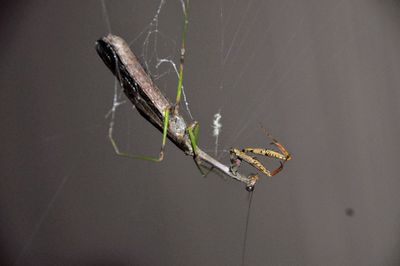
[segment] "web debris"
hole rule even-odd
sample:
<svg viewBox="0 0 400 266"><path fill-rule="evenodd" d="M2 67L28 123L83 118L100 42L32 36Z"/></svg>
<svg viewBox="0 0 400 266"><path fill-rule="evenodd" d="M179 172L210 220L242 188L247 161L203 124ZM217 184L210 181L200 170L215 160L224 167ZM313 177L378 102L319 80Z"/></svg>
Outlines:
<svg viewBox="0 0 400 266"><path fill-rule="evenodd" d="M222 123L220 121L222 117L220 109L215 115L214 113L214 118L212 124L213 131L213 135L215 138L215 148L214 152L216 156L218 151L219 136L221 132L222 127Z"/></svg>

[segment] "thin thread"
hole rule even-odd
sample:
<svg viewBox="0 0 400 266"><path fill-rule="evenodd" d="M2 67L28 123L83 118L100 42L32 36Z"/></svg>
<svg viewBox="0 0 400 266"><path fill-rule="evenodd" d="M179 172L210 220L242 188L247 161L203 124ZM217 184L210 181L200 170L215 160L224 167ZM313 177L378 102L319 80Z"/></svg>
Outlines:
<svg viewBox="0 0 400 266"><path fill-rule="evenodd" d="M250 214L252 202L253 196L254 191L251 191L250 194L249 204L248 207L246 220L245 231L243 244L242 255L242 264L240 265L244 266L245 264L246 249L247 243L248 229Z"/></svg>
<svg viewBox="0 0 400 266"><path fill-rule="evenodd" d="M108 31L109 33L113 32L111 30L111 26L108 14L107 8L105 2L105 0L101 0L103 15L105 21L107 26Z"/></svg>
<svg viewBox="0 0 400 266"><path fill-rule="evenodd" d="M63 178L61 182L57 188L50 201L45 210L36 224L33 231L21 250L14 264L14 265L18 265L25 254L30 248L40 229L43 223L46 219L47 218L50 211L53 207L60 193L68 180L70 176L70 174L66 174Z"/></svg>

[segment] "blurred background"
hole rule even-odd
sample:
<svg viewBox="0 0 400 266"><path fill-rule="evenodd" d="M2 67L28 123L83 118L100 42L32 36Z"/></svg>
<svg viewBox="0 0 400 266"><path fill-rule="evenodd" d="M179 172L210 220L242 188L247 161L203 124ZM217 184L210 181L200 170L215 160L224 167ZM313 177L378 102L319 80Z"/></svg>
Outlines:
<svg viewBox="0 0 400 266"><path fill-rule="evenodd" d="M184 82L188 103L194 119L200 122L200 146L228 165L230 147L268 147L269 141L259 127L260 122L293 154L293 159L277 177L261 179L253 195L247 233L245 265L400 265L400 179L397 167L400 151L400 90L400 1L245 1L223 0L218 1L190 1ZM110 116L106 117L113 105L114 78L94 50L95 41L110 32L126 39L164 93L172 100L176 95L177 77L170 63L157 64L162 58L178 63L183 18L181 1L10 1L2 4L0 31L1 140L0 221L0 265L241 265L249 198L243 184L211 173L204 179L191 159L169 142L162 164L116 157L108 138ZM157 155L161 142L161 135L127 103L116 108L114 134L123 150L136 154ZM222 126L217 147L212 124L215 113L220 113ZM276 162L264 160L269 168L276 166ZM246 173L256 171L246 165L242 170Z"/></svg>

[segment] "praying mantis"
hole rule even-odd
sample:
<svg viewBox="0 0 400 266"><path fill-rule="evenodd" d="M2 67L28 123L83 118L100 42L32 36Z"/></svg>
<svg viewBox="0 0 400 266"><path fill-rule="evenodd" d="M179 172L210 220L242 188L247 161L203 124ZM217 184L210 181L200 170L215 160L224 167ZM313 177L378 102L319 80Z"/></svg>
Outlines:
<svg viewBox="0 0 400 266"><path fill-rule="evenodd" d="M131 101L142 116L162 132L162 140L160 152L157 157L134 155L120 151L116 141L110 133L109 137L116 154L122 156L137 159L159 162L163 160L167 137L187 155L192 156L200 172L205 175L203 168L217 170L234 179L245 183L247 191L253 191L256 183L259 179L258 174L244 175L237 170L243 160L267 176L272 176L281 171L285 162L291 159L290 153L276 140L265 131L268 137L273 140L272 144L278 148L279 152L270 149L248 148L241 150L234 148L230 148L230 159L231 163L229 167L223 164L206 153L198 146L199 134L199 125L196 121L190 124L187 123L179 112L180 101L182 96L184 63L188 22L188 9L189 1L183 4L184 21L180 54L180 59L177 91L174 105L164 96L143 68L125 41L120 37L110 34L96 42L96 49L99 55L118 80L127 98ZM280 166L272 171L267 170L257 158L251 156L250 154L266 156L280 161Z"/></svg>

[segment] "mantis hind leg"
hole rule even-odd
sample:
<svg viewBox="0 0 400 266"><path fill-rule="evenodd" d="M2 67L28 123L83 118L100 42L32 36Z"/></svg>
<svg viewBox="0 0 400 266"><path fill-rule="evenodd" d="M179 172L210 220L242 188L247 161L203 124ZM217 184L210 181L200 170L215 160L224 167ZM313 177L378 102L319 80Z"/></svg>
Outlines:
<svg viewBox="0 0 400 266"><path fill-rule="evenodd" d="M191 146L193 151L193 158L198 169L202 175L203 176L205 176L209 173L205 173L202 168L203 166L198 158L198 149L199 129L199 125L197 121L196 121L187 127L187 131L191 142Z"/></svg>
<svg viewBox="0 0 400 266"><path fill-rule="evenodd" d="M163 134L161 149L158 157L136 155L128 154L130 153L121 152L113 136L113 131L111 126L109 130L109 135L108 135L114 149L115 153L119 156L125 157L133 159L137 159L155 162L160 162L163 160L164 156L164 150L166 143L167 136L169 123L169 118L170 110L166 109L164 113Z"/></svg>

